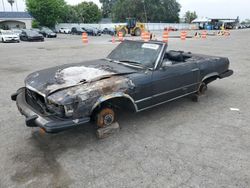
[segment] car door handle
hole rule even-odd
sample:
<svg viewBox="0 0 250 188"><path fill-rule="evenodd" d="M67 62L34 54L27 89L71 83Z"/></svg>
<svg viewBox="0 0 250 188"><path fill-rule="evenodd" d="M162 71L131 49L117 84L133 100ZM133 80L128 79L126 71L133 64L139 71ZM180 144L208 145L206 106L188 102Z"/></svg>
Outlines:
<svg viewBox="0 0 250 188"><path fill-rule="evenodd" d="M194 72L200 70L197 68L193 69L190 71Z"/></svg>

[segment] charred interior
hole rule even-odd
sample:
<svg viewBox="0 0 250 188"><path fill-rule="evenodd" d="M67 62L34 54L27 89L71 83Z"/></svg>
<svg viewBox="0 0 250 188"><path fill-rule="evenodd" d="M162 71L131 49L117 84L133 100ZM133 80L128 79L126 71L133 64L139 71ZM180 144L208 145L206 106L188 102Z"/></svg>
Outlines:
<svg viewBox="0 0 250 188"><path fill-rule="evenodd" d="M173 65L174 64L181 62L185 62L188 59L192 57L192 54L190 52L186 53L182 51L176 51L172 50L167 52L166 53L164 57L164 59L167 59L173 61Z"/></svg>

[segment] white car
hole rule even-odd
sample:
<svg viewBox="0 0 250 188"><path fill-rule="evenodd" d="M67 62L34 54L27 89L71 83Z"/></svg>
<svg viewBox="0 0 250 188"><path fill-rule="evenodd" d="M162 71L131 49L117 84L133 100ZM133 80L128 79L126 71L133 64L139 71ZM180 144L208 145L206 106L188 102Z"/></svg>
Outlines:
<svg viewBox="0 0 250 188"><path fill-rule="evenodd" d="M8 42L17 42L19 43L20 41L19 36L12 31L10 30L0 30L0 39L3 43Z"/></svg>
<svg viewBox="0 0 250 188"><path fill-rule="evenodd" d="M22 33L22 30L20 29L12 29L10 30L20 38L20 34Z"/></svg>
<svg viewBox="0 0 250 188"><path fill-rule="evenodd" d="M71 29L67 28L60 28L59 31L59 33L70 34L71 33Z"/></svg>

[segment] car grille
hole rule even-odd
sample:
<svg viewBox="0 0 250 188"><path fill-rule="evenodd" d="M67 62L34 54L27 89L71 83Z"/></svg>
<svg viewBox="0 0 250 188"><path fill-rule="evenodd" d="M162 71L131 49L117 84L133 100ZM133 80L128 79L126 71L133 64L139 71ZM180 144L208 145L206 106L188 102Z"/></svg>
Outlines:
<svg viewBox="0 0 250 188"><path fill-rule="evenodd" d="M31 90L26 88L26 99L27 103L33 107L33 108L43 114L45 113L46 109L45 98L41 95Z"/></svg>
<svg viewBox="0 0 250 188"><path fill-rule="evenodd" d="M6 39L10 40L14 40L18 38L12 37L7 37Z"/></svg>
<svg viewBox="0 0 250 188"><path fill-rule="evenodd" d="M50 115L54 115L53 114L59 117L63 118L65 115L64 107L54 104L47 104L45 98L41 95L38 93L26 88L26 99L27 103L31 106L37 111L42 114Z"/></svg>

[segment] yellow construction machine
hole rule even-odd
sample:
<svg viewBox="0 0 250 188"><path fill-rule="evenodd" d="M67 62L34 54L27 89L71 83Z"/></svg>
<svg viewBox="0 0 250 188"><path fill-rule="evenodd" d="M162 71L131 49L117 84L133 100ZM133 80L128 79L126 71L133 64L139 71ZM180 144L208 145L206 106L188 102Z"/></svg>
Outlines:
<svg viewBox="0 0 250 188"><path fill-rule="evenodd" d="M132 36L141 36L141 33L145 31L146 31L146 27L144 23L137 22L135 18L127 18L126 21L126 25L120 25L115 27L115 29L118 36L119 31L120 33L121 31L124 37L126 34L130 34Z"/></svg>

